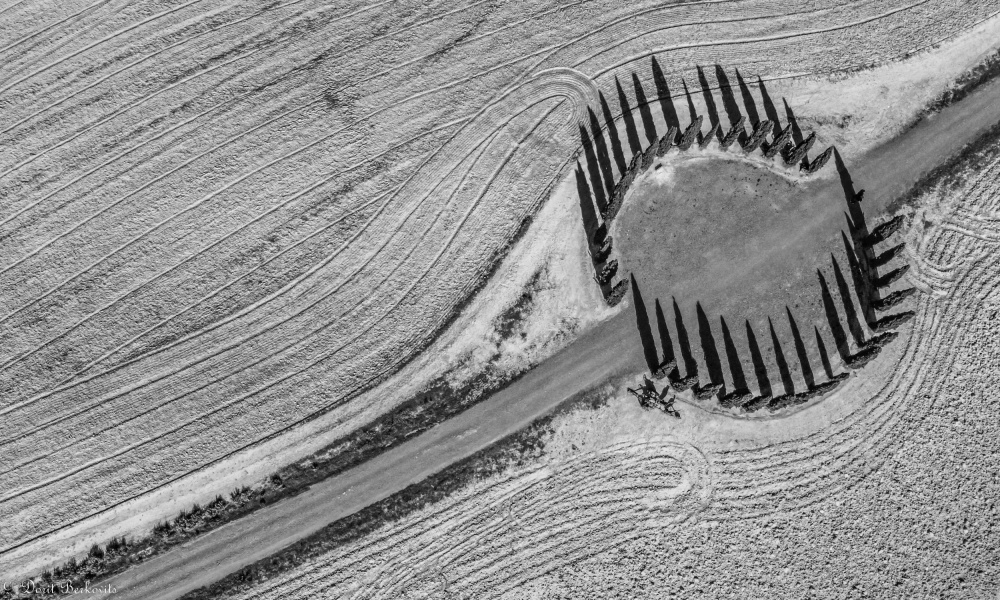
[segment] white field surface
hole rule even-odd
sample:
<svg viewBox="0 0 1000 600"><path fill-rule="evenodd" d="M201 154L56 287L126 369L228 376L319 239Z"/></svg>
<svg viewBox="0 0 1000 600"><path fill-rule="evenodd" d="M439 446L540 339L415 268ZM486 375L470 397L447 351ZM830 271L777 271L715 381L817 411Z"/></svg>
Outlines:
<svg viewBox="0 0 1000 600"><path fill-rule="evenodd" d="M0 565L3 575L23 575L118 534L142 534L156 521L264 475L390 409L427 380L460 364L466 371L497 344L487 325L539 269L548 274L522 343L500 343L511 371L535 363L587 325L608 314L588 284L574 188L565 183L580 145L577 128L601 90L608 96L635 72L652 92L649 59L655 54L673 91L695 80L693 65L721 64L767 80L772 97L788 96L804 128L810 118L827 138L866 147L902 128L920 106L996 44L995 2L918 2L814 3L761 2L504 4L486 2L334 5L304 0L273 3L119 2L19 3L0 9L0 194L0 469ZM482 282L526 217L535 214L535 223L491 284L428 351L400 372ZM928 67L917 70L896 63L844 78L840 71L887 62L941 42L943 47L910 59ZM873 97L899 109L868 119Z"/></svg>
<svg viewBox="0 0 1000 600"><path fill-rule="evenodd" d="M474 484L448 498L258 586L238 598L678 598L995 598L1000 585L1000 536L997 531L998 505L996 390L1000 383L1000 343L995 334L1000 276L995 259L1000 247L1000 154L953 192L930 191L924 198L906 235L917 280L923 288L911 333L826 401L783 419L749 423L682 407L682 420L643 410L619 388L606 407L558 416L541 458Z"/></svg>

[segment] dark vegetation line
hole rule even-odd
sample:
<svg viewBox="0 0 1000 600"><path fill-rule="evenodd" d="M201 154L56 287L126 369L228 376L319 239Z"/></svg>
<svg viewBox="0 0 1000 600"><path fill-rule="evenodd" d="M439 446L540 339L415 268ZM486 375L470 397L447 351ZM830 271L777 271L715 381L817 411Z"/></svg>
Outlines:
<svg viewBox="0 0 1000 600"><path fill-rule="evenodd" d="M951 84L949 88L923 109L914 124L965 98L977 89L996 78L1000 73L1000 49L961 75Z"/></svg>
<svg viewBox="0 0 1000 600"><path fill-rule="evenodd" d="M887 209L891 212L897 212L905 208L914 208L922 196L936 187L942 192L947 193L956 190L964 184L970 176L981 171L1000 151L1000 122L997 122L943 163L916 182L910 189L891 203Z"/></svg>
<svg viewBox="0 0 1000 600"><path fill-rule="evenodd" d="M510 468L529 464L543 454L547 442L554 430L551 424L556 417L577 410L595 410L605 405L619 382L609 382L595 388L577 393L548 414L535 420L525 428L512 434L431 476L353 514L332 523L315 533L289 546L275 554L250 565L210 585L184 595L181 600L205 600L233 595L247 590L342 545L359 539L385 525L398 520L439 501L472 484L503 472Z"/></svg>

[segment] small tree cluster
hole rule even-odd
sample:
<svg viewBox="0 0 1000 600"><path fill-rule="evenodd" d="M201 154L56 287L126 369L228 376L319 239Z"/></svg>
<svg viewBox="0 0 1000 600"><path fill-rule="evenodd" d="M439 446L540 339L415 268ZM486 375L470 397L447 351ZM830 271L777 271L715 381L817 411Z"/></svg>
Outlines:
<svg viewBox="0 0 1000 600"><path fill-rule="evenodd" d="M822 153L806 166L804 168L807 174L812 174L823 168L832 156L834 147L830 146Z"/></svg>
<svg viewBox="0 0 1000 600"><path fill-rule="evenodd" d="M744 145L743 148L744 152L751 153L755 151L764 141L771 132L773 128L773 122L769 120L764 120L756 125L750 137Z"/></svg>
<svg viewBox="0 0 1000 600"><path fill-rule="evenodd" d="M794 147L788 154L785 160L787 165L795 165L801 163L815 142L815 132L812 132L804 141Z"/></svg>
<svg viewBox="0 0 1000 600"><path fill-rule="evenodd" d="M728 149L737 139L739 135L745 132L746 116L741 116L738 122L732 126L728 133L724 136L720 142L720 147L724 150Z"/></svg>

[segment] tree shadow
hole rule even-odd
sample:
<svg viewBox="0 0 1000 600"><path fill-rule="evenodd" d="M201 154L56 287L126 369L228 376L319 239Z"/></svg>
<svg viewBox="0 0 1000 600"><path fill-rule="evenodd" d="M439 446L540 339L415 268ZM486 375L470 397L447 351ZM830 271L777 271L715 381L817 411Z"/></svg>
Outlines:
<svg viewBox="0 0 1000 600"><path fill-rule="evenodd" d="M682 79L682 85L687 102L688 107L689 111L690 122L693 122L697 120L697 111L695 107L691 93L686 84L686 81Z"/></svg>
<svg viewBox="0 0 1000 600"><path fill-rule="evenodd" d="M761 120L757 109L756 102L748 86L737 68L735 72L738 85L740 89L744 106L747 112L747 116L750 121L752 126L756 126Z"/></svg>
<svg viewBox="0 0 1000 600"><path fill-rule="evenodd" d="M805 345L796 322L791 312L789 307L786 306L786 312L791 332L796 353L807 389L812 389L815 385L815 378L810 363Z"/></svg>
<svg viewBox="0 0 1000 600"><path fill-rule="evenodd" d="M871 278L868 272L867 264L867 258L864 254L864 250L858 250L860 246L856 243L852 246L843 230L841 233L855 290L855 294L858 299L864 322L870 326L875 320L870 283ZM859 255L864 262L859 261Z"/></svg>
<svg viewBox="0 0 1000 600"><path fill-rule="evenodd" d="M674 105L670 91L663 73L656 58L652 57L651 62L654 84L662 113L668 128L673 127L680 129L680 125L679 118Z"/></svg>
<svg viewBox="0 0 1000 600"><path fill-rule="evenodd" d="M616 75L615 80L616 89L626 131L627 138L631 152L636 155L642 151L642 146L639 139L634 117L632 113L628 99Z"/></svg>
<svg viewBox="0 0 1000 600"><path fill-rule="evenodd" d="M794 385L789 365L783 353L782 347L775 330L771 318L768 316L768 324L770 336L775 353L775 361L778 368L780 378L786 395L794 394Z"/></svg>
<svg viewBox="0 0 1000 600"><path fill-rule="evenodd" d="M682 361L683 359L685 370L685 376L689 376L696 375L698 371L697 363L694 358L692 352L689 338L680 309L675 299L672 299L675 323L675 330L677 335Z"/></svg>
<svg viewBox="0 0 1000 600"><path fill-rule="evenodd" d="M842 326L836 306L829 287L821 271L817 269L817 274L821 288L822 299L829 327L834 338L835 344L842 361L846 362L851 355L847 335Z"/></svg>
<svg viewBox="0 0 1000 600"><path fill-rule="evenodd" d="M639 288L634 275L630 275L631 290L632 290L636 323L643 349L644 356L648 369L651 373L655 372L658 366L657 349L656 351L655 341L647 311Z"/></svg>
<svg viewBox="0 0 1000 600"><path fill-rule="evenodd" d="M737 351L730 331L724 318L720 317L721 328L724 347L735 391L736 390L747 390L748 387L742 364Z"/></svg>
<svg viewBox="0 0 1000 600"><path fill-rule="evenodd" d="M834 378L833 369L823 340L818 327L814 327L814 332L820 358L827 379Z"/></svg>
<svg viewBox="0 0 1000 600"><path fill-rule="evenodd" d="M772 100L762 79L758 75L757 80L757 84L762 100L762 104L766 117L774 123L774 131L781 130L781 122L775 105ZM786 120L791 121L786 112ZM801 140L797 138L796 143L799 143ZM801 139L801 131L799 131L799 136ZM793 139L795 129L793 127Z"/></svg>
<svg viewBox="0 0 1000 600"><path fill-rule="evenodd" d="M725 110L730 123L730 127L739 121L743 117L742 112L736 100L732 85L727 75L721 65L715 64L715 73L718 82L724 110Z"/></svg>
<svg viewBox="0 0 1000 600"><path fill-rule="evenodd" d="M624 174L627 166L623 151L622 145L619 137L613 114L603 93L599 92L599 99L604 120L606 124L613 158L620 174Z"/></svg>
<svg viewBox="0 0 1000 600"><path fill-rule="evenodd" d="M772 391L771 384L759 345L755 334L749 322L746 320L745 324L748 343L755 375L758 383L759 395L765 397L772 396Z"/></svg>
<svg viewBox="0 0 1000 600"><path fill-rule="evenodd" d="M711 87L703 70L699 65L696 68L701 89L705 102L709 118L709 124L711 128L721 124L718 112L713 95L711 91ZM692 108L693 111L693 103Z"/></svg>
<svg viewBox="0 0 1000 600"><path fill-rule="evenodd" d="M636 73L632 73L632 81L638 109L639 109L645 135L649 144L657 142L659 138L647 99L641 83Z"/></svg>
<svg viewBox="0 0 1000 600"><path fill-rule="evenodd" d="M874 322L875 316L872 307L873 294L872 283L875 273L865 240L871 234L860 202L854 201L858 191L842 157L835 146L833 156L850 215L845 214L851 239L850 245L844 238L845 246L848 250L849 263L855 280L856 292L866 323L870 324Z"/></svg>
<svg viewBox="0 0 1000 600"><path fill-rule="evenodd" d="M831 253L831 258L837 285L841 298L848 324L848 328L852 336L856 346L862 346L864 339L864 335L852 298L849 286L844 276L841 268L835 257Z"/></svg>
<svg viewBox="0 0 1000 600"><path fill-rule="evenodd" d="M782 98L786 116L788 122L792 128L792 139L795 145L799 145L805 141L802 131L798 124L793 112L786 99Z"/></svg>
<svg viewBox="0 0 1000 600"><path fill-rule="evenodd" d="M592 249L593 245L597 243L597 232L600 226L597 211L591 193L590 187L583 172L582 166L577 162L576 172L575 170L578 194L584 229L587 238L588 248ZM591 250L592 257L593 259L593 251Z"/></svg>
<svg viewBox="0 0 1000 600"><path fill-rule="evenodd" d="M720 384L724 385L724 379L721 361L709 320L699 301L696 307L700 341L710 381L714 385Z"/></svg>
<svg viewBox="0 0 1000 600"><path fill-rule="evenodd" d="M655 314L657 322L657 327L663 353L663 359L660 365L676 364L676 359L673 349L673 343L667 325L664 313L661 306L660 302L657 298L655 301ZM677 371L676 366L672 371L671 375L676 377Z"/></svg>
<svg viewBox="0 0 1000 600"><path fill-rule="evenodd" d="M591 130L597 159L603 178L606 196L610 197L613 191L615 181L610 158L604 136L596 115L592 109L588 108Z"/></svg>
<svg viewBox="0 0 1000 600"><path fill-rule="evenodd" d="M580 124L580 130L581 142L588 167L591 185L590 188L593 193L595 204L602 215L607 209L607 200L608 196L604 194L604 187L595 149L589 134L584 126Z"/></svg>

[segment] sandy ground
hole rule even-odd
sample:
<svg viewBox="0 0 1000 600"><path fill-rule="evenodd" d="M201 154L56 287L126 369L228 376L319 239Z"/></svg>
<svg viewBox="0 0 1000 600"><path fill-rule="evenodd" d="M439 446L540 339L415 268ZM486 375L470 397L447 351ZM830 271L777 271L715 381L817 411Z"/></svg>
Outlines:
<svg viewBox="0 0 1000 600"><path fill-rule="evenodd" d="M1000 586L997 493L995 394L1000 357L995 335L1000 279L994 260L1000 241L996 224L1000 208L1000 156L946 198L932 195L917 213L922 222L907 232L930 293L921 296L911 337L829 400L785 419L752 425L684 408L681 422L655 412L643 412L622 393L603 409L581 411L559 419L542 460L524 467L514 468L255 589L244 597L455 598L995 598Z"/></svg>
<svg viewBox="0 0 1000 600"><path fill-rule="evenodd" d="M651 52L659 56L672 90L691 77L691 65L717 62L776 80L884 62L963 32L997 12L992 2L859 3L850 5L703 2L696 6L586 2L557 5L441 4L329 6L301 0L260 6L192 1L61 4L36 23L40 6L28 1L3 9L0 51L12 58L3 64L0 187L7 201L0 212L2 393L0 560L12 577L53 562L115 534L144 532L154 521L252 480L393 407L405 394L372 397L363 393L401 368L472 292L522 223L562 179L578 146L576 125L600 91L647 71ZM959 72L988 47L981 30L947 67ZM603 314L560 324L548 302L537 309L554 338ZM514 350L511 368L534 362L565 342ZM568 306L583 316L592 299L583 290ZM412 367L427 376L456 362L446 361ZM455 357L475 356L477 349L458 345Z"/></svg>

